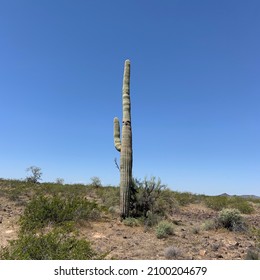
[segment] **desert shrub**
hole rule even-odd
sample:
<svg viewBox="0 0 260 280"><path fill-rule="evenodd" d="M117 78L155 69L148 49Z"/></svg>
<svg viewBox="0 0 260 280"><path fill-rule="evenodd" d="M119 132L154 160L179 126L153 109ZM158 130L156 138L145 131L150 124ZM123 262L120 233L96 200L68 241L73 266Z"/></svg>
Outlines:
<svg viewBox="0 0 260 280"><path fill-rule="evenodd" d="M120 213L119 207L116 207L112 206L108 208L108 213L110 213L112 217L113 218L118 217Z"/></svg>
<svg viewBox="0 0 260 280"><path fill-rule="evenodd" d="M250 250L249 248L245 257L245 260L260 260L260 249L256 248L251 248Z"/></svg>
<svg viewBox="0 0 260 280"><path fill-rule="evenodd" d="M162 216L166 216L170 215L171 216L178 211L179 211L179 202L175 199L174 194L171 190L167 189L163 189L158 197L155 201L154 203L153 212L157 214Z"/></svg>
<svg viewBox="0 0 260 280"><path fill-rule="evenodd" d="M238 209L241 213L246 214L251 214L254 210L254 209L250 203L245 199L241 197L235 196L228 197L226 196L213 196L211 197L207 197L205 200L205 202L206 206L214 210L219 211L225 208L231 208Z"/></svg>
<svg viewBox="0 0 260 280"><path fill-rule="evenodd" d="M172 246L169 247L165 249L165 253L164 254L166 259L175 259L179 256L181 255L181 250L179 248Z"/></svg>
<svg viewBox="0 0 260 280"><path fill-rule="evenodd" d="M97 258L97 253L93 251L91 247L89 242L84 239L77 239L76 236L61 230L55 230L45 234L36 235L32 233L24 234L20 234L19 239L10 242L9 246L4 248L0 253L0 258L6 260L89 260Z"/></svg>
<svg viewBox="0 0 260 280"><path fill-rule="evenodd" d="M22 231L28 231L43 227L49 224L58 225L68 221L75 221L93 219L93 213L99 211L97 204L78 197L61 198L60 196L51 197L41 196L35 197L30 201L25 209L24 214L20 219L21 227Z"/></svg>
<svg viewBox="0 0 260 280"><path fill-rule="evenodd" d="M218 221L218 225L228 229L231 231L244 231L246 228L245 224L241 215L240 211L236 209L230 209L226 208L228 209L223 209L219 214L217 221Z"/></svg>
<svg viewBox="0 0 260 280"><path fill-rule="evenodd" d="M259 248L260 246L260 228L256 228L254 226L251 230L252 235L253 235L259 244Z"/></svg>
<svg viewBox="0 0 260 280"><path fill-rule="evenodd" d="M257 202L253 202L254 207L255 211L259 213L260 209L260 202L255 203Z"/></svg>
<svg viewBox="0 0 260 280"><path fill-rule="evenodd" d="M215 242L217 243L212 243L210 247L211 247L212 251L216 252L217 250L218 252L219 248L224 244L221 242Z"/></svg>
<svg viewBox="0 0 260 280"><path fill-rule="evenodd" d="M60 196L67 198L71 197L73 193L73 196L82 197L84 197L86 194L88 189L85 185L79 184L72 184L74 185L65 184L63 185L55 183L41 183L41 187L36 190L36 195L40 196L41 195Z"/></svg>
<svg viewBox="0 0 260 280"><path fill-rule="evenodd" d="M222 210L222 209L227 207L228 203L228 197L224 196L210 196L206 198L205 201L206 206L214 210L218 211Z"/></svg>
<svg viewBox="0 0 260 280"><path fill-rule="evenodd" d="M137 226L141 225L140 224L140 221L138 219L129 217L129 218L124 219L123 222L124 225L132 227Z"/></svg>
<svg viewBox="0 0 260 280"><path fill-rule="evenodd" d="M24 200L24 198L31 194L35 189L35 184L30 182L26 182L21 180L3 180L1 183L1 196L4 196L9 199L13 201L16 201L20 199Z"/></svg>
<svg viewBox="0 0 260 280"><path fill-rule="evenodd" d="M152 227L158 224L163 218L163 217L150 211L149 211L146 213L146 217L142 217L143 221L143 223L145 226L146 227Z"/></svg>
<svg viewBox="0 0 260 280"><path fill-rule="evenodd" d="M156 203L160 197L162 191L166 189L166 186L162 184L160 178L156 181L156 177L151 177L150 181L146 178L142 181L135 179L134 178L133 183L131 191L131 198L132 202L131 207L131 216L140 217L140 216L147 217L148 210L149 211L155 213L161 212L160 211L160 209L156 207Z"/></svg>
<svg viewBox="0 0 260 280"><path fill-rule="evenodd" d="M245 198L234 196L235 197L230 197L228 201L228 208L233 208L238 209L241 213L246 214L250 214L254 212L254 208L253 207Z"/></svg>
<svg viewBox="0 0 260 280"><path fill-rule="evenodd" d="M195 234L199 234L200 232L200 227L198 226L196 226L192 228L192 233Z"/></svg>
<svg viewBox="0 0 260 280"><path fill-rule="evenodd" d="M160 222L159 223L156 228L156 234L157 238L163 238L169 236L167 235L172 235L174 231L172 223L169 222L165 220L164 220Z"/></svg>
<svg viewBox="0 0 260 280"><path fill-rule="evenodd" d="M204 230L208 231L209 230L213 230L217 228L217 225L216 220L212 219L213 220L207 220L202 224L201 229Z"/></svg>
<svg viewBox="0 0 260 280"><path fill-rule="evenodd" d="M195 194L193 194L189 192L180 192L174 191L173 194L175 199L179 204L180 206L184 206L193 203L198 203L201 199L201 197Z"/></svg>
<svg viewBox="0 0 260 280"><path fill-rule="evenodd" d="M96 194L98 198L100 198L102 204L108 208L112 207L119 206L120 192L119 188L118 187L114 187L109 186L105 187L101 187L96 189Z"/></svg>
<svg viewBox="0 0 260 280"><path fill-rule="evenodd" d="M255 240L255 244L259 254L260 254L260 228L258 227L252 227L251 229L250 227L250 232L249 232L251 237Z"/></svg>

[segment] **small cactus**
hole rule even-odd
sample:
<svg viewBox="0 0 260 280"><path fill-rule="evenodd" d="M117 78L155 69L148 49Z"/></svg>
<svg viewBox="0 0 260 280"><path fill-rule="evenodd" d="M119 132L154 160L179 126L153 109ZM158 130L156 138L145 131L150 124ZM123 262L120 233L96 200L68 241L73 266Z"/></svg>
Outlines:
<svg viewBox="0 0 260 280"><path fill-rule="evenodd" d="M114 118L114 143L115 147L120 153L120 213L122 218L125 218L129 216L130 202L130 191L132 184L132 163L133 159L132 144L131 114L130 91L130 61L126 60L124 65L123 88L122 92L123 106L122 136L120 141L120 126L118 118Z"/></svg>

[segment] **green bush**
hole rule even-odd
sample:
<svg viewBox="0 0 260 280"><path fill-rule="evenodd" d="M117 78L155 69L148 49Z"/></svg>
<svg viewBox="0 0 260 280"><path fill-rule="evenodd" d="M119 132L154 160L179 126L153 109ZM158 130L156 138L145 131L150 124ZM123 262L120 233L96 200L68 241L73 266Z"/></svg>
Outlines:
<svg viewBox="0 0 260 280"><path fill-rule="evenodd" d="M206 206L214 210L219 211L223 209L223 208L227 208L228 202L228 197L224 196L210 196L205 198L205 202Z"/></svg>
<svg viewBox="0 0 260 280"><path fill-rule="evenodd" d="M72 196L73 193L73 196L81 197L85 197L87 193L88 189L85 185L81 184L72 184L74 185L64 184L65 185L54 183L41 183L40 188L38 188L35 194L39 196L42 195L55 196L59 196L68 198Z"/></svg>
<svg viewBox="0 0 260 280"><path fill-rule="evenodd" d="M256 228L255 227L251 228L251 233L255 238L256 240L259 244L259 249L260 247L260 228Z"/></svg>
<svg viewBox="0 0 260 280"><path fill-rule="evenodd" d="M61 198L60 196L50 197L41 196L35 197L30 201L25 209L24 214L20 219L21 227L21 231L30 231L39 228L41 228L49 224L53 225L57 225L61 224L65 222L72 221L76 222L80 220L88 220L93 218L94 213L96 217L96 212L99 211L97 204L94 202L90 202L84 199L77 197Z"/></svg>
<svg viewBox="0 0 260 280"><path fill-rule="evenodd" d="M161 216L150 211L148 211L146 215L146 217L143 217L144 225L147 227L152 227L156 225L163 219L162 216Z"/></svg>
<svg viewBox="0 0 260 280"><path fill-rule="evenodd" d="M166 186L162 184L160 178L157 181L156 177L152 177L149 181L146 177L143 181L137 180L138 179L133 180L133 184L131 190L131 197L132 201L131 208L131 215L135 217L147 217L147 214L149 211L153 213L162 214L162 209L158 208L158 200L162 198L161 194L165 189L166 191Z"/></svg>
<svg viewBox="0 0 260 280"><path fill-rule="evenodd" d="M207 230L205 231L211 230L215 230L217 228L217 224L215 220L213 219L211 220L207 220L203 223L201 227L202 229L203 230Z"/></svg>
<svg viewBox="0 0 260 280"><path fill-rule="evenodd" d="M238 209L241 213L246 214L251 214L254 210L254 209L250 203L245 199L241 197L235 196L228 197L226 196L214 196L210 197L206 197L205 202L206 206L214 210L219 211L225 208L231 208Z"/></svg>
<svg viewBox="0 0 260 280"><path fill-rule="evenodd" d="M189 204L198 202L199 199L200 201L200 197L194 194L187 192L175 192L177 191L173 192L175 200L179 203L180 206L184 206Z"/></svg>
<svg viewBox="0 0 260 280"><path fill-rule="evenodd" d="M157 214L162 216L166 216L170 215L171 216L178 211L179 211L179 203L174 196L174 193L169 189L165 189L161 191L159 196L158 197L154 202L154 208L153 206L154 211L153 212Z"/></svg>
<svg viewBox="0 0 260 280"><path fill-rule="evenodd" d="M20 180L6 180L2 179L0 182L1 186L1 196L3 196L15 202L18 200L20 200L25 201L37 187L34 183L22 181Z"/></svg>
<svg viewBox="0 0 260 280"><path fill-rule="evenodd" d="M226 208L228 209L224 209L219 213L218 220L217 220L219 225L230 230L231 231L244 231L246 228L246 226L241 215L240 211L236 209L230 209Z"/></svg>
<svg viewBox="0 0 260 280"><path fill-rule="evenodd" d="M97 253L92 250L89 242L85 240L81 239L76 239L76 237L70 233L65 232L60 230L54 230L54 231L44 234L37 235L32 233L25 234L21 234L17 240L11 241L9 246L3 249L0 253L0 258L6 260L89 260L97 258Z"/></svg>
<svg viewBox="0 0 260 280"><path fill-rule="evenodd" d="M159 223L156 228L156 234L157 238L163 238L169 236L167 235L172 235L173 233L174 232L172 223L169 222L165 220L160 222Z"/></svg>
<svg viewBox="0 0 260 280"><path fill-rule="evenodd" d="M140 221L138 219L129 217L129 218L124 219L123 222L124 225L132 227L137 226L141 225L140 224Z"/></svg>
<svg viewBox="0 0 260 280"><path fill-rule="evenodd" d="M238 209L241 213L246 214L250 214L254 212L254 209L250 203L245 198L234 196L235 197L230 197L228 203L228 208L233 208Z"/></svg>
<svg viewBox="0 0 260 280"><path fill-rule="evenodd" d="M108 209L111 207L119 206L120 192L119 187L114 187L108 186L106 187L100 187L95 189L95 192L98 198L100 198L102 204Z"/></svg>

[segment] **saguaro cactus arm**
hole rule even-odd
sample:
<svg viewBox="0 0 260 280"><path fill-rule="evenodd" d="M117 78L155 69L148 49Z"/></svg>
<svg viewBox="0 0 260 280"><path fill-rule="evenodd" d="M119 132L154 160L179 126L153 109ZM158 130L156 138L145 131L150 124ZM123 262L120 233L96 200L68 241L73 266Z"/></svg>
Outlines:
<svg viewBox="0 0 260 280"><path fill-rule="evenodd" d="M114 145L116 149L120 152L121 152L121 147L120 132L120 126L119 121L117 117L115 117L114 120Z"/></svg>

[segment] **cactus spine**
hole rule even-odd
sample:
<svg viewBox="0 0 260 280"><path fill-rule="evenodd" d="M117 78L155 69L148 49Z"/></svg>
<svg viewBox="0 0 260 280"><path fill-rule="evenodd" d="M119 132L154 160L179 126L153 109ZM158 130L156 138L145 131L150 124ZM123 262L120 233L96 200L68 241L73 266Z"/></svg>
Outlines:
<svg viewBox="0 0 260 280"><path fill-rule="evenodd" d="M123 86L122 93L123 111L122 132L122 136L120 141L120 127L118 118L114 118L114 143L115 147L120 153L120 207L121 217L125 218L129 216L130 200L130 190L132 182L132 164L133 160L132 143L131 115L130 90L130 61L126 59L124 66Z"/></svg>

